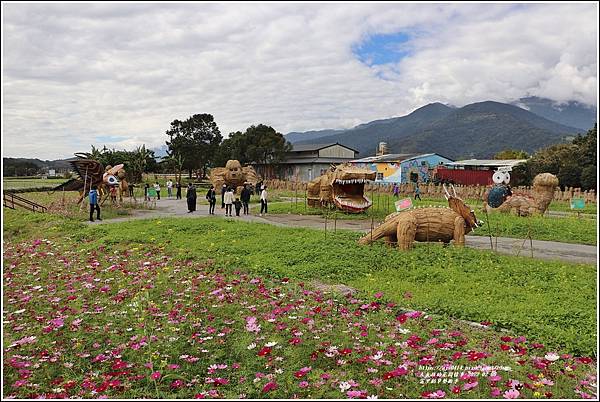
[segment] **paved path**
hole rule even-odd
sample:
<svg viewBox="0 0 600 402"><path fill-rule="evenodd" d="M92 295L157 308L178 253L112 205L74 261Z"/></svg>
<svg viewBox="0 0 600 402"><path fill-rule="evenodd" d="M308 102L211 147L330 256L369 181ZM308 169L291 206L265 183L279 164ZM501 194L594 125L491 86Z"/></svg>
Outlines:
<svg viewBox="0 0 600 402"><path fill-rule="evenodd" d="M531 256L533 247L533 257L538 258L592 264L597 264L597 247L594 246L535 240L531 242L528 240L498 237L493 239L493 244L499 253L512 255ZM133 214L127 217L105 220L88 224L94 225L142 219L152 219L173 217L192 218L209 217L207 205L198 205L198 210L193 213L188 213L185 200L164 199L163 198L154 210L133 210ZM318 215L275 214L262 217L255 215L243 215L239 217L228 218L244 221L260 222L282 227L304 227L318 229L325 229L325 219ZM338 220L334 222L330 218L327 222L327 230L341 229L368 232L371 228L371 220ZM489 237L479 236L466 236L466 246L481 249L491 249ZM224 217L224 213L217 204L215 217ZM255 209L256 205L251 204L251 213ZM377 226L378 222L374 220L373 224Z"/></svg>

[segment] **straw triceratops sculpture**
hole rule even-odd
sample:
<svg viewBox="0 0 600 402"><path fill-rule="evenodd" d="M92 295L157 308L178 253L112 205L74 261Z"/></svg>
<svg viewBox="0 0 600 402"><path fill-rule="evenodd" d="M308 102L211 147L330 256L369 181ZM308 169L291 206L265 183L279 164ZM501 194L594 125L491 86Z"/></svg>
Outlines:
<svg viewBox="0 0 600 402"><path fill-rule="evenodd" d="M445 195L450 207L426 207L393 213L387 216L382 224L359 239L358 244L368 244L381 238L385 238L388 244L398 243L398 249L405 250L411 249L414 241L425 242L439 242L448 243L453 239L456 246L465 246L465 234L484 223L477 220L473 210L468 207L456 194L454 187L452 186L453 194L450 194L444 185Z"/></svg>

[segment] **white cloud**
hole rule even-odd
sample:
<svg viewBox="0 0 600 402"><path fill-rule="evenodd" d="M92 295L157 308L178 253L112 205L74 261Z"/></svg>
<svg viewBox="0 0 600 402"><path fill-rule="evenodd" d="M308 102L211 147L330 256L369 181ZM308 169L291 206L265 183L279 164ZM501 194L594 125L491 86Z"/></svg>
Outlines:
<svg viewBox="0 0 600 402"><path fill-rule="evenodd" d="M170 122L197 113L212 113L224 135L258 123L270 124L280 132L349 127L362 122L405 114L434 100L459 105L485 100L507 101L530 95L545 97L561 102L573 100L596 105L597 92L597 5L591 4L336 4L41 4L3 3L3 147L5 156L32 156L53 159L89 149L96 136L128 137L113 146L130 148L143 143L151 147L163 145ZM369 67L357 61L351 46L373 34L402 32L413 32L412 54L395 65Z"/></svg>

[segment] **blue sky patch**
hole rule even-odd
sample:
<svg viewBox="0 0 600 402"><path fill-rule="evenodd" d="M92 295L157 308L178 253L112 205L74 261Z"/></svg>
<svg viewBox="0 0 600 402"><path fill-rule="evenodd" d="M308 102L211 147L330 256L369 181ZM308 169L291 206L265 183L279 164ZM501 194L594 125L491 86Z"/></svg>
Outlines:
<svg viewBox="0 0 600 402"><path fill-rule="evenodd" d="M117 136L96 136L96 141L100 142L101 143L113 143L120 142L127 139L127 137Z"/></svg>
<svg viewBox="0 0 600 402"><path fill-rule="evenodd" d="M398 62L411 54L411 48L409 44L411 37L408 33L401 32L390 34L378 34L370 36L365 40L357 45L353 46L353 52L360 61L370 66L394 63Z"/></svg>

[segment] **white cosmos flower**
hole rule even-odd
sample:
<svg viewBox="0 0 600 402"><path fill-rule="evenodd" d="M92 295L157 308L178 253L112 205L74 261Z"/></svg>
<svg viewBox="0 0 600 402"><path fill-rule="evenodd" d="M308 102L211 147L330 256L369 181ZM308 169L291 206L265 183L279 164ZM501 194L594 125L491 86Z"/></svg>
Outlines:
<svg viewBox="0 0 600 402"><path fill-rule="evenodd" d="M545 359L552 362L557 360L561 357L556 353L554 352L550 352L545 355Z"/></svg>
<svg viewBox="0 0 600 402"><path fill-rule="evenodd" d="M347 382L341 382L339 385L340 390L341 392L345 392L347 390L351 388L351 385Z"/></svg>
<svg viewBox="0 0 600 402"><path fill-rule="evenodd" d="M251 343L251 344L247 346L248 351L249 350L253 350L252 349L256 348L257 345L255 343Z"/></svg>

